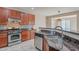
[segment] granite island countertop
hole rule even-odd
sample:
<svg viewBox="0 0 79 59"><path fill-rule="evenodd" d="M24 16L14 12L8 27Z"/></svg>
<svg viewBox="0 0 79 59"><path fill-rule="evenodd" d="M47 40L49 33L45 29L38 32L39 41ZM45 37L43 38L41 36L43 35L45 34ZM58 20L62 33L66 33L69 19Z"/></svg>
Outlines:
<svg viewBox="0 0 79 59"><path fill-rule="evenodd" d="M73 47L75 50L76 51L78 51L79 49L74 48L73 45L69 44L65 41L64 40L63 48L59 50L62 51L73 51ZM48 45L54 48L56 48L55 43L51 41L52 37L52 35L50 34L45 33L41 32L35 32L38 33L45 35L47 38ZM75 37L71 35L75 35L71 33L64 33L64 34L72 36L73 37ZM66 46L69 45L72 47L70 47ZM78 36L78 35L77 34L77 36ZM66 45L66 44L67 44L68 45Z"/></svg>
<svg viewBox="0 0 79 59"><path fill-rule="evenodd" d="M56 48L55 45L56 44L52 42L51 39L53 38L49 37L47 36L49 35L50 36L52 35L47 34L40 32L36 32L36 33L45 35L47 38L48 45L51 47ZM64 45L63 44L63 49L60 50L63 51L70 51L70 49L69 49Z"/></svg>

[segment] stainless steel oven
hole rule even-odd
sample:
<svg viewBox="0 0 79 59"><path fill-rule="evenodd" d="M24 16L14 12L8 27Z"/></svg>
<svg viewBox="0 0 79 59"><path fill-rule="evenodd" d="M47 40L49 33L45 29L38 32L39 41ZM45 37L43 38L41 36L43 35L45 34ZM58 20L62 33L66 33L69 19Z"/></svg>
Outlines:
<svg viewBox="0 0 79 59"><path fill-rule="evenodd" d="M16 44L21 43L21 34L19 30L13 30L12 32L12 29L9 33L8 38L8 46L11 46Z"/></svg>

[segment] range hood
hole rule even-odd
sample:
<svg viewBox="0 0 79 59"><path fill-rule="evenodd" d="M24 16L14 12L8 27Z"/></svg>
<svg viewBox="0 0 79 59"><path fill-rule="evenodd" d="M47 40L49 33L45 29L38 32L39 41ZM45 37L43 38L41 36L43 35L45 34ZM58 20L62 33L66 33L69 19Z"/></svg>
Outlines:
<svg viewBox="0 0 79 59"><path fill-rule="evenodd" d="M8 22L11 23L18 23L22 21L19 19L8 18Z"/></svg>
<svg viewBox="0 0 79 59"><path fill-rule="evenodd" d="M21 20L19 19L8 18L8 22L7 27L9 29L16 29L20 28L20 24Z"/></svg>

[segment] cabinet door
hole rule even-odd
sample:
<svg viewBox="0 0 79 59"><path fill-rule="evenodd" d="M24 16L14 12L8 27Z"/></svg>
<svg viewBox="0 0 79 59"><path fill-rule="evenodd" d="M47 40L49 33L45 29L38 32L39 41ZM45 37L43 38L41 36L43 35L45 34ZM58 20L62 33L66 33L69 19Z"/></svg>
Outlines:
<svg viewBox="0 0 79 59"><path fill-rule="evenodd" d="M32 23L34 26L35 22L35 15L32 15Z"/></svg>
<svg viewBox="0 0 79 59"><path fill-rule="evenodd" d="M21 23L19 24L24 25L28 25L29 23L28 19L28 15L26 14L22 14L21 17Z"/></svg>
<svg viewBox="0 0 79 59"><path fill-rule="evenodd" d="M0 25L7 25L8 19L4 16L0 16Z"/></svg>
<svg viewBox="0 0 79 59"><path fill-rule="evenodd" d="M0 48L8 46L8 40L7 35L0 35Z"/></svg>
<svg viewBox="0 0 79 59"><path fill-rule="evenodd" d="M31 14L28 14L29 24L34 25L35 23L35 16Z"/></svg>
<svg viewBox="0 0 79 59"><path fill-rule="evenodd" d="M6 25L8 21L7 10L8 9L2 8L0 6L0 25Z"/></svg>
<svg viewBox="0 0 79 59"><path fill-rule="evenodd" d="M21 34L22 41L26 41L30 39L30 32L31 31L23 30Z"/></svg>
<svg viewBox="0 0 79 59"><path fill-rule="evenodd" d="M35 30L31 30L31 39L34 39L35 37Z"/></svg>
<svg viewBox="0 0 79 59"><path fill-rule="evenodd" d="M21 17L21 12L14 10L9 10L8 14L9 12L9 18L13 18L20 19Z"/></svg>

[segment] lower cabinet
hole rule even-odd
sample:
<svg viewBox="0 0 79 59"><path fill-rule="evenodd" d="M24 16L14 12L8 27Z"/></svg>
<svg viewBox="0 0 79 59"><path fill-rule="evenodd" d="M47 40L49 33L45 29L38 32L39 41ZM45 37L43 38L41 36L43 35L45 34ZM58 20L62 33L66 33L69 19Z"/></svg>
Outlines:
<svg viewBox="0 0 79 59"><path fill-rule="evenodd" d="M25 41L30 40L30 31L26 30L22 30L21 34L21 38L22 42Z"/></svg>
<svg viewBox="0 0 79 59"><path fill-rule="evenodd" d="M8 38L6 33L2 33L1 35L0 33L0 48L8 46Z"/></svg>
<svg viewBox="0 0 79 59"><path fill-rule="evenodd" d="M33 39L35 38L35 30L31 30L31 36L30 34L32 40Z"/></svg>

